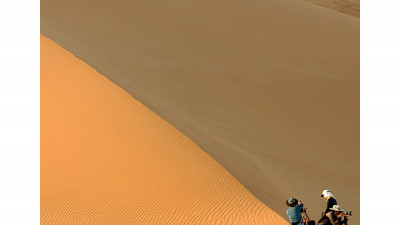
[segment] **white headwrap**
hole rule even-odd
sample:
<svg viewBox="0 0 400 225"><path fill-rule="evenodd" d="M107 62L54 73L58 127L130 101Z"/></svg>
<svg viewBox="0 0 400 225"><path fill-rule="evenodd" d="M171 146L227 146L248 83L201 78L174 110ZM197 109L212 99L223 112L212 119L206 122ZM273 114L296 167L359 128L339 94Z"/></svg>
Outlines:
<svg viewBox="0 0 400 225"><path fill-rule="evenodd" d="M325 198L334 197L332 194L329 190L324 190L322 193Z"/></svg>

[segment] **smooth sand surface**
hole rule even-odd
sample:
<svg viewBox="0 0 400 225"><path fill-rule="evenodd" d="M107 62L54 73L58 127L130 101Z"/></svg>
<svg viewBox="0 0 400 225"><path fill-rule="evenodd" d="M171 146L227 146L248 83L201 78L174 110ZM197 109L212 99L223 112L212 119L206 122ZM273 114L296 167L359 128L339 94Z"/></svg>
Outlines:
<svg viewBox="0 0 400 225"><path fill-rule="evenodd" d="M41 224L286 224L285 220L258 200L221 166L184 135L152 112L119 87L108 80L86 64L49 39L41 36Z"/></svg>
<svg viewBox="0 0 400 225"><path fill-rule="evenodd" d="M355 17L360 18L360 0L304 0L325 7L344 13Z"/></svg>
<svg viewBox="0 0 400 225"><path fill-rule="evenodd" d="M308 208L311 216L316 219L324 209L325 201L319 197L322 190L329 187L344 210L353 210L352 224L359 224L360 179L359 172L359 90L359 37L360 19L301 0L251 0L213 1L172 0L168 1L152 0L141 1L41 0L41 32L61 45L117 84L192 140L225 168L259 199L285 218L285 200L291 196L302 199Z"/></svg>

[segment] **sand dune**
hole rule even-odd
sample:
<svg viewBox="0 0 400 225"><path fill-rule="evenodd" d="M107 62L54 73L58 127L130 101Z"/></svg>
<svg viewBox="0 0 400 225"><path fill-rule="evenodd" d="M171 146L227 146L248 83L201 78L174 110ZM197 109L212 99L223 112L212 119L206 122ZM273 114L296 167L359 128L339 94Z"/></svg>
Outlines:
<svg viewBox="0 0 400 225"><path fill-rule="evenodd" d="M360 0L304 0L325 7L344 13L355 17L360 18Z"/></svg>
<svg viewBox="0 0 400 225"><path fill-rule="evenodd" d="M286 224L284 219L263 204L249 192L221 166L179 131L160 118L117 86L49 39L41 36L41 224Z"/></svg>
<svg viewBox="0 0 400 225"><path fill-rule="evenodd" d="M131 1L121 0L116 2L87 0L41 0L41 32L61 45L117 84L192 140L224 167L258 198L275 211L285 217L285 200L292 195L302 199L309 208L312 216L316 219L326 204L319 196L322 189L329 188L335 194L341 206L354 212L352 224L359 224L359 19L300 0L195 1L170 0Z"/></svg>

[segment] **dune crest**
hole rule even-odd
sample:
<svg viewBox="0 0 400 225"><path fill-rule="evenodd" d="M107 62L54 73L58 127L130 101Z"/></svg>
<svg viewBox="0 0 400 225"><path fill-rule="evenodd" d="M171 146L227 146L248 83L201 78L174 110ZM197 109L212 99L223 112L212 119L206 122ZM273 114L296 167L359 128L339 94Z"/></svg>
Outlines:
<svg viewBox="0 0 400 225"><path fill-rule="evenodd" d="M96 71L48 38L41 36L41 224L272 224L287 224L285 220L258 200L221 166L184 135Z"/></svg>
<svg viewBox="0 0 400 225"><path fill-rule="evenodd" d="M41 33L65 48L125 90L131 95L184 134L226 169L252 193L269 207L285 218L285 200L291 196L301 199L309 209L310 216L316 220L325 207L325 201L319 197L322 190L329 188L344 209L353 211L352 224L359 224L360 182L360 19L300 0L233 0L229 1L211 0L196 1L190 0L121 0L117 2L89 0L41 0Z"/></svg>
<svg viewBox="0 0 400 225"><path fill-rule="evenodd" d="M304 0L327 8L328 8L347 14L355 17L360 18L360 0Z"/></svg>

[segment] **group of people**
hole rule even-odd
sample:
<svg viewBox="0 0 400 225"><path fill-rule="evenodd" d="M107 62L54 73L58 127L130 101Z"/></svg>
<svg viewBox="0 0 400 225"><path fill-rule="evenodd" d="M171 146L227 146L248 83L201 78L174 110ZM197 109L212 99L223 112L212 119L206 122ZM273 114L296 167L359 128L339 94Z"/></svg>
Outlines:
<svg viewBox="0 0 400 225"><path fill-rule="evenodd" d="M332 193L328 190L323 190L321 197L325 198L327 203L326 208L318 222L318 225L347 225L348 220L345 213L342 209L338 204ZM290 198L286 201L286 205L290 207L288 209L286 212L289 218L291 225L302 225L304 224L302 220L302 215L304 204L300 201L294 198Z"/></svg>

